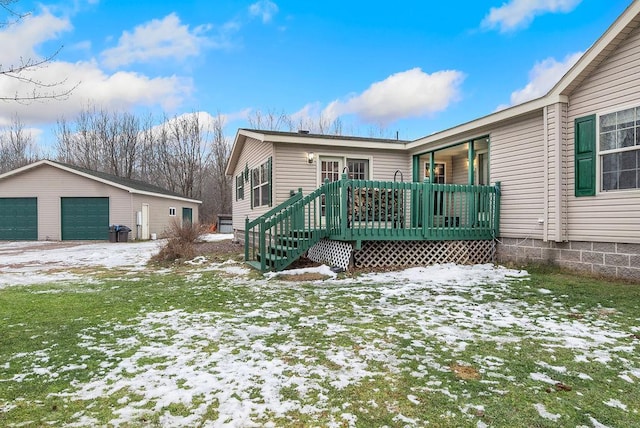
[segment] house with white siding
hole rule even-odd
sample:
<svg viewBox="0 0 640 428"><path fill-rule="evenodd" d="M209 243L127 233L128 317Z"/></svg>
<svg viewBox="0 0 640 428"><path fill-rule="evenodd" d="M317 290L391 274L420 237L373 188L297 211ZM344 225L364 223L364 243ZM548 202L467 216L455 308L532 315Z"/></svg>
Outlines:
<svg viewBox="0 0 640 428"><path fill-rule="evenodd" d="M307 231L301 235L310 245L328 247L327 240L350 246L349 256L366 265L404 262L410 264L441 261L445 252L451 256L447 261L478 261L477 253L490 252L491 258L502 262L541 261L602 275L640 279L640 84L640 2L633 2L627 9L545 96L413 141L402 141L245 130L238 131L226 173L235 178L233 214L234 228L241 239L250 224L258 236L266 234L266 247L273 238L275 220L255 221L266 214L287 218L279 208L294 210L300 199L330 181L345 182L331 191L327 186L303 215L314 217L312 230L327 229L317 236ZM287 252L281 234L299 233L300 213L297 219L281 229L268 255L257 250L257 259L269 261ZM344 249L318 249L320 259L333 260ZM259 239L246 251L248 261L260 243ZM394 255L411 253L401 261ZM370 213L363 224L363 209ZM401 223L388 219L402 217Z"/></svg>

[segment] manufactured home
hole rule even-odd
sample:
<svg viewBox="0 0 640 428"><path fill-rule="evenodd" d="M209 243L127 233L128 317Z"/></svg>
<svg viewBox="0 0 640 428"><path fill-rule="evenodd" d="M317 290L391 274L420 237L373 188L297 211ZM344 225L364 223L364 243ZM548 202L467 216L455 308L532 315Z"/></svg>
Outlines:
<svg viewBox="0 0 640 428"><path fill-rule="evenodd" d="M640 2L633 2L624 12L545 96L413 141L385 140L239 129L226 172L234 178L233 228L239 239L245 239L247 260L262 269L281 269L307 250L311 256L341 267L349 263L365 266L432 263L445 261L474 263L494 260L502 262L541 261L593 273L640 280L640 85L636 82L640 71Z"/></svg>

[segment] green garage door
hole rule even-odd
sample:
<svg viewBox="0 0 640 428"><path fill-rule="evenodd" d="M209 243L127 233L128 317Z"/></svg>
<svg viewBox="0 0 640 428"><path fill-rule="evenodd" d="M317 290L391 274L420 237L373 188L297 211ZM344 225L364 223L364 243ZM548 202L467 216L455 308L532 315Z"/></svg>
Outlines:
<svg viewBox="0 0 640 428"><path fill-rule="evenodd" d="M37 240L37 198L0 198L0 240Z"/></svg>
<svg viewBox="0 0 640 428"><path fill-rule="evenodd" d="M109 198L79 197L76 198L64 197L61 200L61 226L62 240L107 240L109 228Z"/></svg>

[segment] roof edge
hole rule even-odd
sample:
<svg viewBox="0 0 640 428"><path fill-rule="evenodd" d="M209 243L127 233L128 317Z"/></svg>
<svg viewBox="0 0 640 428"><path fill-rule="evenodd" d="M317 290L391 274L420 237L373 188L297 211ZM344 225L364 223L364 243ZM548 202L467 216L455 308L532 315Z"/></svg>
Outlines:
<svg viewBox="0 0 640 428"><path fill-rule="evenodd" d="M413 141L407 145L407 149L410 151L427 144L434 143L440 140L453 137L457 135L472 131L476 129L519 117L542 109L546 106L561 102L568 102L568 98L562 94L557 96L545 96L503 109L484 116L429 135Z"/></svg>
<svg viewBox="0 0 640 428"><path fill-rule="evenodd" d="M617 36L629 26L640 12L640 2L634 0L607 29L586 51L580 58L564 75L548 93L550 96L562 94L581 73L585 71L589 65L593 63L602 52L614 41Z"/></svg>
<svg viewBox="0 0 640 428"><path fill-rule="evenodd" d="M44 159L7 172L0 175L0 180L10 176L16 175L35 168L45 165L51 166L70 173L117 188L127 191L130 193L152 196L169 199L173 199L201 204L201 201L184 197L168 195L154 192L143 191L105 179L71 168L59 163L46 159Z"/></svg>

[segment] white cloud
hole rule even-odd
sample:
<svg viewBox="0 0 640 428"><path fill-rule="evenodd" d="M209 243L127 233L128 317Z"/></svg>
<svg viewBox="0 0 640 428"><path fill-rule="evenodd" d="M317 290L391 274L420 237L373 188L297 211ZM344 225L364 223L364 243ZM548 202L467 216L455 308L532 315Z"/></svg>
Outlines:
<svg viewBox="0 0 640 428"><path fill-rule="evenodd" d="M318 102L313 103L309 103L304 106L299 110L290 115L290 117L293 123L298 124L307 123L317 119L322 115L322 105Z"/></svg>
<svg viewBox="0 0 640 428"><path fill-rule="evenodd" d="M53 16L46 8L40 15L29 15L14 25L6 26L0 30L0 47L0 64L3 70L12 66L19 66L21 60L36 59L40 57L34 49L43 42L57 38L62 32L72 30L72 25L68 19Z"/></svg>
<svg viewBox="0 0 640 428"><path fill-rule="evenodd" d="M134 72L119 72L112 74L107 74L100 69L95 62L80 62L76 63L58 62L51 62L46 68L38 69L30 75L36 79L45 78L51 81L62 81L66 79L67 83L55 89L61 90L79 82L67 100L53 100L23 104L11 102L0 103L0 126L10 121L12 115L17 114L24 123L41 123L54 122L62 116L73 117L89 102L94 103L108 109L128 109L139 105L150 106L159 105L168 110L173 110L181 104L184 98L191 93L193 85L190 79L175 76L151 78ZM10 94L24 90L19 81L0 79L0 94Z"/></svg>
<svg viewBox="0 0 640 428"><path fill-rule="evenodd" d="M494 29L498 27L500 32L508 32L528 26L536 16L546 13L566 13L571 11L583 0L513 0L504 4L500 7L492 8L482 22L482 28Z"/></svg>
<svg viewBox="0 0 640 428"><path fill-rule="evenodd" d="M462 72L454 70L437 71L431 74L425 73L419 67L394 74L382 81L376 82L361 94L353 95L345 100L336 100L330 103L323 111L323 117L331 120L345 114L354 114L366 121L384 124L400 119L428 115L444 110L453 102L457 101L460 97L460 86L465 77Z"/></svg>
<svg viewBox="0 0 640 428"><path fill-rule="evenodd" d="M268 0L261 0L255 3L254 3L249 6L249 15L254 16L260 17L263 23L269 23L272 19L274 15L278 13L279 9L276 4Z"/></svg>
<svg viewBox="0 0 640 428"><path fill-rule="evenodd" d="M559 62L553 58L548 58L540 62L536 63L529 73L529 82L524 88L514 91L511 95L511 105L516 105L545 95L579 59L583 53L581 52L576 52L565 57L563 61Z"/></svg>
<svg viewBox="0 0 640 428"><path fill-rule="evenodd" d="M159 131L163 125L173 125L178 121L192 118L196 116L202 132L211 132L219 122L221 127L226 127L228 123L240 120L245 120L251 109L245 109L240 111L228 113L220 113L213 115L208 112L203 111L191 112L180 114L173 117L170 117L163 123L153 127L153 131Z"/></svg>
<svg viewBox="0 0 640 428"><path fill-rule="evenodd" d="M52 88L38 87L11 78L0 76L0 96L11 97L16 94L23 95L32 94L35 88L37 94L44 95L49 91L64 92L78 84L68 99L62 100L33 101L25 104L9 101L0 103L0 126L5 126L11 122L11 118L17 114L22 123L30 125L53 123L62 116L73 117L88 103L94 103L108 109L129 109L137 106L160 107L169 111L175 110L193 90L193 83L191 79L178 76L149 77L139 73L121 71L107 74L94 59L72 63L63 61L56 57L43 67L31 69L23 75L46 84L63 83ZM39 14L32 14L17 24L3 28L0 32L0 63L4 66L17 63L21 57L36 61L44 58L36 52L39 45L57 38L61 32L72 29L70 22L66 19L54 17L48 10L44 10Z"/></svg>
<svg viewBox="0 0 640 428"><path fill-rule="evenodd" d="M102 54L103 61L108 66L113 68L134 63L142 63L160 59L174 59L183 60L188 57L198 55L203 46L208 46L215 43L203 36L211 28L207 26L199 26L191 30L188 25L181 24L180 18L172 13L161 19L155 19L135 27L132 33L124 31L116 47L106 50Z"/></svg>

